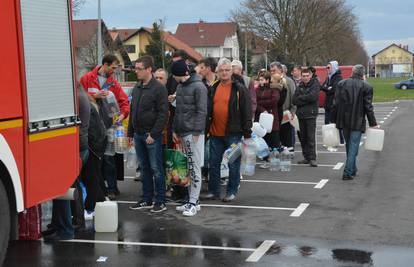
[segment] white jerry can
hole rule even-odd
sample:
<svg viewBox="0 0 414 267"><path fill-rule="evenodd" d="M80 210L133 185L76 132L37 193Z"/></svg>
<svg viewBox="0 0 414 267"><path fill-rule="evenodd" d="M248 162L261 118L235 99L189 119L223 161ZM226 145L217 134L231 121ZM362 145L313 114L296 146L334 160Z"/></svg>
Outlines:
<svg viewBox="0 0 414 267"><path fill-rule="evenodd" d="M365 147L366 150L378 151L382 151L383 147L385 131L381 129L372 128L368 128L366 132L366 136Z"/></svg>
<svg viewBox="0 0 414 267"><path fill-rule="evenodd" d="M105 201L103 202L98 202L96 203L95 212L95 231L98 232L116 232L118 227L118 207L116 202L110 201Z"/></svg>

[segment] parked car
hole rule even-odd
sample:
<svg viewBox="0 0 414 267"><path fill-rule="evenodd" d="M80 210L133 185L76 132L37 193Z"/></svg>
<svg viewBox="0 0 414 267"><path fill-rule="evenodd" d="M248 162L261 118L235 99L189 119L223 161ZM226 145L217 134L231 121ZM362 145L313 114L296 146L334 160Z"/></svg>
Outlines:
<svg viewBox="0 0 414 267"><path fill-rule="evenodd" d="M412 76L410 79L401 81L397 83L394 84L394 86L396 89L400 89L404 90L409 89L414 89L414 79Z"/></svg>

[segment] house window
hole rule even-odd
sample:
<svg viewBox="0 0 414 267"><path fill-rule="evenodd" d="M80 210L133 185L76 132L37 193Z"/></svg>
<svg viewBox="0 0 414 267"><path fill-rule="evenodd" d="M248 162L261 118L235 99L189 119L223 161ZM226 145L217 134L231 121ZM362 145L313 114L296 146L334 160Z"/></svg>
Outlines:
<svg viewBox="0 0 414 267"><path fill-rule="evenodd" d="M228 57L228 58L232 57L232 48L223 48L223 55L224 57Z"/></svg>
<svg viewBox="0 0 414 267"><path fill-rule="evenodd" d="M134 45L126 45L124 46L127 53L136 53L136 46Z"/></svg>

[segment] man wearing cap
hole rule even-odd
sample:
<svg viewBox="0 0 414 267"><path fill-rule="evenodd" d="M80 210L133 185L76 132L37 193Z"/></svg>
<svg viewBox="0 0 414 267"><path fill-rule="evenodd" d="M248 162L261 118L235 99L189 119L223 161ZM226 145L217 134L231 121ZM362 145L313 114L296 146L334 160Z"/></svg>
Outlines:
<svg viewBox="0 0 414 267"><path fill-rule="evenodd" d="M202 81L200 76L196 74L191 75L185 60L178 60L172 64L171 71L174 78L178 84L176 91L176 106L175 115L173 121L173 131L174 141L183 145L187 159L187 165L191 180L188 192L188 202L185 204L176 208L176 210L181 212L185 216L195 216L200 209L200 206L198 202L200 191L202 185L201 168L203 164L204 148L204 135L207 112L207 90Z"/></svg>
<svg viewBox="0 0 414 267"><path fill-rule="evenodd" d="M365 77L365 68L361 65L355 65L352 70L352 77L348 79L340 81L335 92L335 98L332 118L333 118L332 122L335 122L338 129L343 129L346 146L346 150L347 158L342 179L345 180L353 180L357 173L356 160L360 144L361 137L366 128L366 116L370 127L378 128L372 103L373 95L373 88L368 83L364 81Z"/></svg>

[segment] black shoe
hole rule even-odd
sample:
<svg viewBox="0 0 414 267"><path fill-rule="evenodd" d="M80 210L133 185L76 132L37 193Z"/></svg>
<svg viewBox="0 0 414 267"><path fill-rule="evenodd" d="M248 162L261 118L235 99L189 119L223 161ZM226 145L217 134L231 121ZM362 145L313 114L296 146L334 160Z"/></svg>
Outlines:
<svg viewBox="0 0 414 267"><path fill-rule="evenodd" d="M315 160L311 160L309 163L310 166L313 167L318 167L317 162Z"/></svg>
<svg viewBox="0 0 414 267"><path fill-rule="evenodd" d="M43 231L42 230L42 235L43 237L51 235L56 233L57 230L53 227L49 227L47 230Z"/></svg>
<svg viewBox="0 0 414 267"><path fill-rule="evenodd" d="M297 162L297 164L309 164L310 163L307 159L303 159L303 160Z"/></svg>
<svg viewBox="0 0 414 267"><path fill-rule="evenodd" d="M156 213L157 213L167 210L167 208L165 204L163 203L156 203L151 210L151 212Z"/></svg>
<svg viewBox="0 0 414 267"><path fill-rule="evenodd" d="M134 210L146 209L150 209L153 208L153 203L151 202L141 201L139 202L138 202L134 205L129 207L129 209Z"/></svg>
<svg viewBox="0 0 414 267"><path fill-rule="evenodd" d="M350 176L346 174L345 173L342 177L343 180L352 180L355 178L352 176Z"/></svg>
<svg viewBox="0 0 414 267"><path fill-rule="evenodd" d="M115 192L114 192L116 196L119 196L120 194L120 192L117 188Z"/></svg>
<svg viewBox="0 0 414 267"><path fill-rule="evenodd" d="M116 194L114 193L108 193L107 198L108 196L109 200L113 201L116 200Z"/></svg>
<svg viewBox="0 0 414 267"><path fill-rule="evenodd" d="M70 240L74 238L74 236L61 236L56 232L50 235L44 236L44 238L45 242L49 242L65 240Z"/></svg>
<svg viewBox="0 0 414 267"><path fill-rule="evenodd" d="M215 195L211 193L206 193L208 194L204 194L200 195L200 199L203 200L220 200L220 197Z"/></svg>

